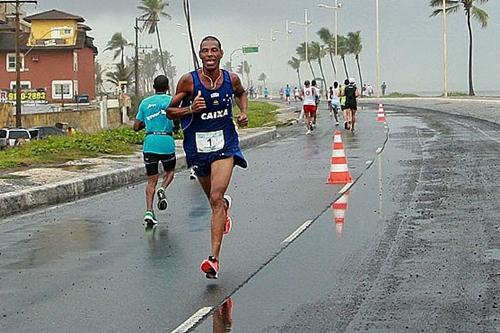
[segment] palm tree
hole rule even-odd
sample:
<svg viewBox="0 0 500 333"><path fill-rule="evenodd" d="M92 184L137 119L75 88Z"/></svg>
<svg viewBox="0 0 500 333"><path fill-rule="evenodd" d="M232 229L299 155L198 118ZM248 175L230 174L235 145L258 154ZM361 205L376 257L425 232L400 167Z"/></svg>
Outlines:
<svg viewBox="0 0 500 333"><path fill-rule="evenodd" d="M306 44L307 43L303 42L296 48L297 55L298 55L300 60L303 61L307 60L306 59L306 51L305 53L306 48ZM307 61L309 65L313 79L314 78L316 77L311 63L311 60L313 60L309 51L310 47L309 45L308 48L308 57Z"/></svg>
<svg viewBox="0 0 500 333"><path fill-rule="evenodd" d="M157 61L158 59L154 57L152 53L146 53L142 59L140 58L140 72L143 90L145 90L141 92L144 94L153 90L152 87L153 78L154 78L157 72Z"/></svg>
<svg viewBox="0 0 500 333"><path fill-rule="evenodd" d="M163 69L163 73L167 76L167 69L166 71L163 55L160 36L159 32L158 23L161 16L171 19L170 15L164 11L165 7L169 5L168 1L164 0L141 0L141 5L137 8L143 11L143 15L139 17L146 20L143 23L143 28L148 29L148 33L152 34L156 32L161 63L161 68Z"/></svg>
<svg viewBox="0 0 500 333"><path fill-rule="evenodd" d="M95 80L96 90L99 95L104 91L103 82L104 84L103 77L105 70L96 60L95 63Z"/></svg>
<svg viewBox="0 0 500 333"><path fill-rule="evenodd" d="M125 47L133 45L133 44L128 42L123 36L121 32L117 32L112 35L110 42L109 40L104 51L111 50L115 50L114 57L113 55L113 60L117 58L119 56L121 56L121 60L120 62L123 68L125 66L124 57L124 51Z"/></svg>
<svg viewBox="0 0 500 333"><path fill-rule="evenodd" d="M288 61L288 65L293 69L296 70L298 78L298 85L299 87L302 86L300 74L300 70L301 60L297 58L293 57Z"/></svg>
<svg viewBox="0 0 500 333"><path fill-rule="evenodd" d="M471 21L471 16L481 25L481 29L487 26L489 16L486 12L475 5L475 3L485 4L489 0L446 0L446 13L456 13L461 6L463 6L467 19L467 23L469 35L469 95L474 96L472 66L473 68L473 39ZM434 10L430 17L443 13L442 0L430 0L430 7L441 7L441 8Z"/></svg>
<svg viewBox="0 0 500 333"><path fill-rule="evenodd" d="M130 83L134 80L131 80L131 79L133 75L133 68L130 66L125 67L120 63L116 64L115 63L116 69L114 72L107 72L106 75L108 77L107 81L117 86L119 86L119 81L126 81Z"/></svg>
<svg viewBox="0 0 500 333"><path fill-rule="evenodd" d="M337 45L338 50L338 53L343 63L345 72L346 78L350 78L349 77L348 71L345 59L345 55L349 53L348 42L347 38L343 36L339 36L337 37L338 41L337 40L338 46Z"/></svg>
<svg viewBox="0 0 500 333"><path fill-rule="evenodd" d="M310 50L311 56L312 58L317 60L324 85L326 88L327 84L325 77L322 64L322 58L326 57L327 52L324 45L320 45L320 43L318 42L313 42L315 41L311 42Z"/></svg>
<svg viewBox="0 0 500 333"><path fill-rule="evenodd" d="M266 83L267 77L265 73L261 73L258 78L258 81L262 81L264 86L266 86Z"/></svg>
<svg viewBox="0 0 500 333"><path fill-rule="evenodd" d="M334 76L335 78L337 75L337 71L335 65L334 59L335 51L335 36L326 28L321 28L317 33L320 38L323 42L325 44L328 46L327 50L329 54L332 67L333 68Z"/></svg>
<svg viewBox="0 0 500 333"><path fill-rule="evenodd" d="M246 74L247 78L247 87L250 87L250 75L251 67L252 67L246 60L242 63L243 65L243 72Z"/></svg>
<svg viewBox="0 0 500 333"><path fill-rule="evenodd" d="M363 81L360 67L359 58L359 54L361 53L362 49L361 39L360 35L360 31L356 31L358 32L349 32L347 36L348 45L349 53L355 55L356 63L357 63L358 71L361 87L363 87Z"/></svg>
<svg viewBox="0 0 500 333"><path fill-rule="evenodd" d="M173 91L172 89L175 88L174 78L177 74L176 68L173 64L172 62L173 54L167 51L164 51L162 57L164 65L165 63L166 74L164 74L168 77L170 84L170 89Z"/></svg>

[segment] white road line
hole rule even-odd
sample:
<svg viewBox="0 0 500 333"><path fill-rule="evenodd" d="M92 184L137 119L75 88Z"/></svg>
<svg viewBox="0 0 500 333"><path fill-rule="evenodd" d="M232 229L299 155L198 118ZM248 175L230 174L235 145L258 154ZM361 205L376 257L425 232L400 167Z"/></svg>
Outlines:
<svg viewBox="0 0 500 333"><path fill-rule="evenodd" d="M349 189L352 185L352 183L348 183L337 193L342 194Z"/></svg>
<svg viewBox="0 0 500 333"><path fill-rule="evenodd" d="M313 220L308 220L296 230L288 237L279 244L281 245L285 245L291 242L296 238L311 224Z"/></svg>
<svg viewBox="0 0 500 333"><path fill-rule="evenodd" d="M184 333L186 332L194 326L200 320L207 314L212 310L212 307L205 307L200 309L189 318L186 321L180 325L173 331L170 333Z"/></svg>
<svg viewBox="0 0 500 333"><path fill-rule="evenodd" d="M500 143L500 140L497 139L491 136L482 130L477 128L474 129L476 129L484 135L491 139L492 140L498 143Z"/></svg>
<svg viewBox="0 0 500 333"><path fill-rule="evenodd" d="M468 124L464 124L460 122L453 120L451 121L457 124L468 128L471 129L478 131L490 139L498 143L500 143L500 140L497 139L493 137L484 131L479 128L476 127Z"/></svg>

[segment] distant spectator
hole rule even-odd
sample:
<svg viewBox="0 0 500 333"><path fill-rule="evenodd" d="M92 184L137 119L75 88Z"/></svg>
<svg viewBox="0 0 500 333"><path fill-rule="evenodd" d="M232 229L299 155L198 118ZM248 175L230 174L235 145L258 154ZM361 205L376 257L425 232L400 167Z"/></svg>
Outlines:
<svg viewBox="0 0 500 333"><path fill-rule="evenodd" d="M383 81L381 85L382 95L385 96L387 87L387 85L385 81Z"/></svg>

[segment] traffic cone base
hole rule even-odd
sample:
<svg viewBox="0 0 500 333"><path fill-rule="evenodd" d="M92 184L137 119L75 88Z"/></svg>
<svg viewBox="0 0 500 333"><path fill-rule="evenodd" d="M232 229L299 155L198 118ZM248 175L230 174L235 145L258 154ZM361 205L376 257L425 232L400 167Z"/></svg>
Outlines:
<svg viewBox="0 0 500 333"><path fill-rule="evenodd" d="M348 169L347 162L347 158L345 154L344 148L341 137L341 132L336 130L334 137L334 141L332 145L332 149L331 166L329 176L327 182L330 184L343 184L347 183L352 182L352 178Z"/></svg>

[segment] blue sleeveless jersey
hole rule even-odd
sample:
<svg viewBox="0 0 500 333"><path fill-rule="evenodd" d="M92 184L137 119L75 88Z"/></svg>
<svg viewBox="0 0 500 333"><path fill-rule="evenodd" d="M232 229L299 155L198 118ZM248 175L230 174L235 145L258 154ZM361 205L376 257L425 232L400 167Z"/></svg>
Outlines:
<svg viewBox="0 0 500 333"><path fill-rule="evenodd" d="M201 82L197 71L190 72L193 79L193 94L191 102L200 90L206 104L206 109L198 113L193 113L182 118L181 123L183 129L184 139L183 144L186 156L188 166L208 166L214 161L223 158L233 156L236 165L246 168L247 164L239 146L239 139L233 121L232 104L232 100L234 93L229 72L223 70L223 83L220 88L212 90L204 87Z"/></svg>

